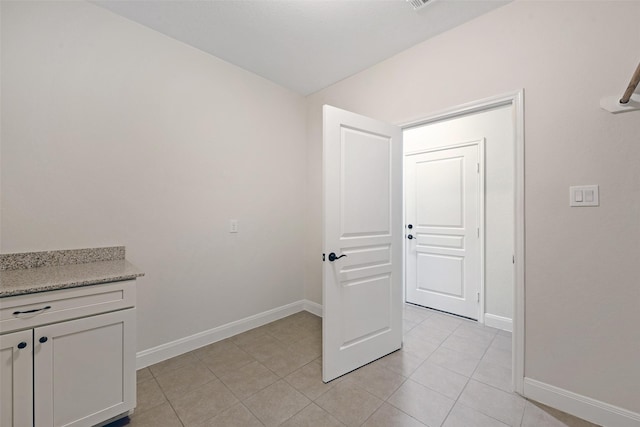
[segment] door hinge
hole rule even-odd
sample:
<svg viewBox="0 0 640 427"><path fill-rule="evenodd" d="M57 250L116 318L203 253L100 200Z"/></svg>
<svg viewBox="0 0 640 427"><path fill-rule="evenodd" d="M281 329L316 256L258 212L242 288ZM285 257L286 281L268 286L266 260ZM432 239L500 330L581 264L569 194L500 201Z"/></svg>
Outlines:
<svg viewBox="0 0 640 427"><path fill-rule="evenodd" d="M512 258L512 263L515 264L515 255L513 255Z"/></svg>
<svg viewBox="0 0 640 427"><path fill-rule="evenodd" d="M477 301L479 304L480 300L480 294L478 291L477 296Z"/></svg>
<svg viewBox="0 0 640 427"><path fill-rule="evenodd" d="M480 173L480 165L481 164L477 163L477 173Z"/></svg>
<svg viewBox="0 0 640 427"><path fill-rule="evenodd" d="M480 235L480 229L478 226L477 231L477 236L479 239Z"/></svg>
<svg viewBox="0 0 640 427"><path fill-rule="evenodd" d="M324 263L325 259L325 253L323 253L322 256L322 260Z"/></svg>

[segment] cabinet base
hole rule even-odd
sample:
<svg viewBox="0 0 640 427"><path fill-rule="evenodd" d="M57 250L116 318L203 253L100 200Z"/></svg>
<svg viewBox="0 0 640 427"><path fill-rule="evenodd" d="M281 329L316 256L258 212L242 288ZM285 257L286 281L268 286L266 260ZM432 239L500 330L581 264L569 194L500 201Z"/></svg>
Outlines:
<svg viewBox="0 0 640 427"><path fill-rule="evenodd" d="M119 427L124 426L129 424L129 416L133 415L134 411L133 409L123 413L109 419L101 423L95 425L94 427L106 427L104 426L113 427Z"/></svg>

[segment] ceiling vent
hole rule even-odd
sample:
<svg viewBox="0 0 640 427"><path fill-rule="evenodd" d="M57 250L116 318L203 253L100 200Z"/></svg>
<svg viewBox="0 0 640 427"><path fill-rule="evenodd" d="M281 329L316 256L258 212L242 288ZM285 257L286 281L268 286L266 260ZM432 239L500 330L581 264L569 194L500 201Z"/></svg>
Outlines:
<svg viewBox="0 0 640 427"><path fill-rule="evenodd" d="M418 10L424 7L428 4L434 1L435 0L405 0L413 6L414 10Z"/></svg>

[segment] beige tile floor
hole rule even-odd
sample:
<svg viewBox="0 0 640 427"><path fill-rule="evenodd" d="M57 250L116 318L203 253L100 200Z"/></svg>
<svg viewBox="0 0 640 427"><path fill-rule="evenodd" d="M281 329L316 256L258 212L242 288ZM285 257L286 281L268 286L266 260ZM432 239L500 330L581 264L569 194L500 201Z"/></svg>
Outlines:
<svg viewBox="0 0 640 427"><path fill-rule="evenodd" d="M422 427L520 426L524 427L593 426L589 423L553 409L528 401L509 391L511 378L511 334L462 319L407 304L404 313L405 336L402 349L327 384L321 382L321 319L307 312L301 312L236 336L138 371L138 406L131 418L118 421L109 426L197 427L308 426Z"/></svg>

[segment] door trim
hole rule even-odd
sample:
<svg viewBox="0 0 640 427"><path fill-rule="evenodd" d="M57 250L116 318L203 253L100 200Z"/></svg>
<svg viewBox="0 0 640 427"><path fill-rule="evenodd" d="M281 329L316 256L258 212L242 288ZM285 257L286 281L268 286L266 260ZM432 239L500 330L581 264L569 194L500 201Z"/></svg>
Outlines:
<svg viewBox="0 0 640 427"><path fill-rule="evenodd" d="M478 305L478 322L485 324L485 310L485 146L486 138L482 137L473 140L449 145L413 151L404 154L404 162L409 157L415 155L471 146L478 145L478 160L480 167L479 173L478 190L479 203L478 206L479 214L478 222L480 230L479 241L480 239L480 272L479 291L480 295ZM408 240L404 239L404 267L406 270L406 265L408 257ZM406 275L403 275L403 300L406 301L407 284ZM406 215L405 203L403 203L403 215ZM406 163L405 163L402 169L406 169ZM407 130L403 126L402 131ZM403 196L407 195L403 190Z"/></svg>
<svg viewBox="0 0 640 427"><path fill-rule="evenodd" d="M403 123L399 125L403 130L454 118L468 115L499 107L510 105L513 109L514 131L514 211L515 215L514 228L514 293L512 349L512 363L513 371L512 380L514 391L520 394L524 394L525 320L525 219L524 202L525 198L524 175L524 88L500 95L464 104L433 113L426 117L421 119Z"/></svg>

